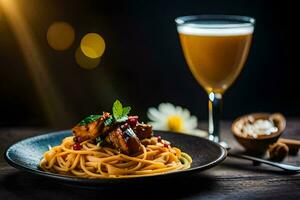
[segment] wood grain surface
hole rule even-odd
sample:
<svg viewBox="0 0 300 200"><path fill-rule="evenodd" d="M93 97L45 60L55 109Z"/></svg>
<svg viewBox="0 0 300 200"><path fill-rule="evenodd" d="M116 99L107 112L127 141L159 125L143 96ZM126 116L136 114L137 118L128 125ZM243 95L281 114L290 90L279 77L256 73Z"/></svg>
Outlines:
<svg viewBox="0 0 300 200"><path fill-rule="evenodd" d="M278 169L263 165L257 166L253 166L251 162L228 157L223 163L216 167L208 170L204 172L183 178L179 178L152 183L147 183L134 186L126 186L115 188L99 188L99 190L88 190L62 185L50 180L18 170L8 165L3 158L3 153L8 146L22 139L51 131L43 128L0 128L0 151L1 155L0 162L0 200L29 199L41 199L45 200L50 199L65 199L79 200L94 199L191 199L292 199L300 199L300 174L287 174ZM294 119L289 119L287 125L287 129L283 135L286 138L300 139L300 120ZM242 147L238 145L232 136L229 128L231 123L223 121L222 128L222 138L226 141L233 147L234 151L243 151ZM295 156L289 156L282 162L298 165L300 165L300 153ZM206 128L206 124L201 124L202 129Z"/></svg>

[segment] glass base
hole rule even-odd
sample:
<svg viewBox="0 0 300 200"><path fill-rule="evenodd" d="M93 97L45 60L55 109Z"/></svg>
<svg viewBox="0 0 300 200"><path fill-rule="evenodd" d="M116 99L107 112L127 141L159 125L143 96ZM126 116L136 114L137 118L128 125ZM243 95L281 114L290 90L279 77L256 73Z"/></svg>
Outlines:
<svg viewBox="0 0 300 200"><path fill-rule="evenodd" d="M208 139L219 144L223 147L228 150L230 149L230 146L224 141L220 141L220 138L218 136L210 135L209 134Z"/></svg>
<svg viewBox="0 0 300 200"><path fill-rule="evenodd" d="M219 143L219 137L217 136L215 136L211 134L211 135L208 136L208 139L214 142Z"/></svg>

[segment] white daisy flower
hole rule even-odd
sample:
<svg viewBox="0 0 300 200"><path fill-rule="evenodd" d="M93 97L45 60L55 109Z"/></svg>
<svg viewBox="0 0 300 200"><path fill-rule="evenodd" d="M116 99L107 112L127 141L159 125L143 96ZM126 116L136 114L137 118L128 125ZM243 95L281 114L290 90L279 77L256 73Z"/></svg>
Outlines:
<svg viewBox="0 0 300 200"><path fill-rule="evenodd" d="M148 123L153 126L153 129L158 130L167 130L186 134L203 137L207 137L207 132L202 130L198 129L198 121L196 116L191 116L190 111L185 108L178 106L175 107L173 104L169 103L161 103L158 107L158 109L152 107L148 109L147 117L152 121Z"/></svg>

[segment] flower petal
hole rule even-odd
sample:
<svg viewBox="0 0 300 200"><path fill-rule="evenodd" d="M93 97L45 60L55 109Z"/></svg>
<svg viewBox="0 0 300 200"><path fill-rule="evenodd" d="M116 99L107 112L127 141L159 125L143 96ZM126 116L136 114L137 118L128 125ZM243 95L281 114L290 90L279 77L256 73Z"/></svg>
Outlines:
<svg viewBox="0 0 300 200"><path fill-rule="evenodd" d="M176 105L175 110L176 115L178 115L182 117L183 116L182 113L183 115L182 111L182 107L178 106L177 106Z"/></svg>
<svg viewBox="0 0 300 200"><path fill-rule="evenodd" d="M171 115L175 114L175 108L173 104L169 103L161 103L158 107L160 112L164 113L166 115Z"/></svg>
<svg viewBox="0 0 300 200"><path fill-rule="evenodd" d="M188 109L183 109L182 111L182 115L183 119L187 119L190 118L190 113Z"/></svg>
<svg viewBox="0 0 300 200"><path fill-rule="evenodd" d="M152 125L154 131L155 130L168 130L168 128L165 123L155 122L149 122L148 124Z"/></svg>
<svg viewBox="0 0 300 200"><path fill-rule="evenodd" d="M196 116L192 116L189 110L180 106L174 106L173 104L166 102L167 103L163 103L159 104L158 109L152 107L148 109L147 115L151 122L149 122L153 127L154 130L169 130L168 121L172 115L172 117L176 117L173 115L175 115L180 118L183 122L183 127L185 134L186 134L203 137L203 136L207 136L207 132L199 129L197 129L198 125L198 120Z"/></svg>
<svg viewBox="0 0 300 200"><path fill-rule="evenodd" d="M165 120L165 116L155 108L152 107L148 109L147 115L149 119L156 122L159 121L157 122L163 121Z"/></svg>
<svg viewBox="0 0 300 200"><path fill-rule="evenodd" d="M190 118L185 120L185 127L187 130L191 130L197 128L198 124L198 121L196 116L191 116Z"/></svg>

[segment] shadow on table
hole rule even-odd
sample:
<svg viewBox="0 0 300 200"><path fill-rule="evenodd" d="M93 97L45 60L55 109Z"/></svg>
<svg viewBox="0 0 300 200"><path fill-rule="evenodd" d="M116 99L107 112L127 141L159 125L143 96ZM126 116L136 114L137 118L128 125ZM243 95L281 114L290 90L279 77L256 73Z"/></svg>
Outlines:
<svg viewBox="0 0 300 200"><path fill-rule="evenodd" d="M58 182L48 179L22 172L17 172L6 176L5 176L1 184L5 188L1 189L5 192L13 193L16 199L77 199L97 198L99 199L110 198L150 199L156 198L163 199L191 197L201 193L205 193L212 190L217 187L217 183L214 178L203 174L198 174L175 178L143 182L136 184L124 185L117 185L113 187L100 187L96 190L81 189L77 187L73 187L59 184Z"/></svg>

